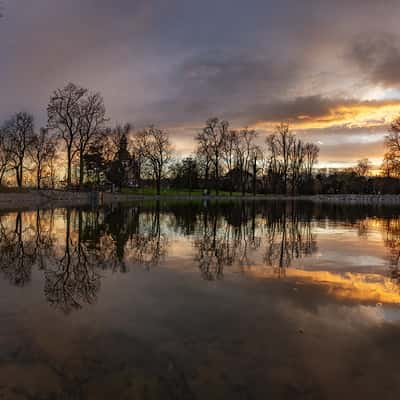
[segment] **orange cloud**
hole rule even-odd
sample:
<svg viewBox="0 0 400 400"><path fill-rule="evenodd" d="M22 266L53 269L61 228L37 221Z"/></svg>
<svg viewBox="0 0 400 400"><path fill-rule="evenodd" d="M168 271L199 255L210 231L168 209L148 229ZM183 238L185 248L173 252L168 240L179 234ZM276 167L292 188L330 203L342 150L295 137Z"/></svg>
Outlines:
<svg viewBox="0 0 400 400"><path fill-rule="evenodd" d="M332 104L321 115L308 115L303 113L299 114L289 115L285 120L290 123L293 129L309 130L310 129L323 129L335 127L342 127L350 129L355 128L363 128L380 127L388 125L393 119L400 114L400 100L388 100L386 101L372 101L356 102L344 101L343 104ZM256 129L261 129L272 130L281 121L275 120L258 120L252 127Z"/></svg>
<svg viewBox="0 0 400 400"><path fill-rule="evenodd" d="M379 303L397 304L400 303L400 288L388 278L379 274L351 273L340 274L327 271L310 271L293 268L289 268L285 270L284 277L299 280L305 283L309 283L325 287L330 294L338 298L343 298L360 301ZM271 278L276 276L272 268L251 267L248 271L251 275L259 277Z"/></svg>

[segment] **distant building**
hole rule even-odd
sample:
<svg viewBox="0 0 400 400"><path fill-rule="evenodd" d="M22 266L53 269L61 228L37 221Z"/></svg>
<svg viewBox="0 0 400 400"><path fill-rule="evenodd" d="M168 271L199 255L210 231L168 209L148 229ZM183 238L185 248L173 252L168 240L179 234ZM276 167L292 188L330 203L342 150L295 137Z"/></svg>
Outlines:
<svg viewBox="0 0 400 400"><path fill-rule="evenodd" d="M120 141L118 150L115 158L120 161L123 167L124 171L124 176L122 186L129 187L140 187L140 164L133 154L132 156L127 148L128 144L126 135L123 135Z"/></svg>

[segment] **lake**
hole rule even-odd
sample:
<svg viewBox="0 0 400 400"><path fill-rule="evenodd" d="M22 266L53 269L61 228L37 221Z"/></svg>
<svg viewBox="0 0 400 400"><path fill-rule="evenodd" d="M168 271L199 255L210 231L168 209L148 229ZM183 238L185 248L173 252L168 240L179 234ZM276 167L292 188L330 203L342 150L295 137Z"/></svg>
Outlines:
<svg viewBox="0 0 400 400"><path fill-rule="evenodd" d="M320 205L304 202L241 201L199 202L148 201L97 208L46 209L0 213L0 399L354 399L395 399L400 397L399 361L400 357L400 209L387 207Z"/></svg>

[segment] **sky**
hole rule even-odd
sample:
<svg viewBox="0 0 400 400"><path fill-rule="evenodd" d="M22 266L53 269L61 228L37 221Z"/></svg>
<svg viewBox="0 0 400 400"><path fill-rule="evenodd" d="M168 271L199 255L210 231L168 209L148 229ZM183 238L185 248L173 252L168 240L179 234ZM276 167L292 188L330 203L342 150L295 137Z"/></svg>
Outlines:
<svg viewBox="0 0 400 400"><path fill-rule="evenodd" d="M228 119L234 129L246 126L259 130L261 140L270 133L279 122L288 122L299 137L320 145L320 166L351 166L359 159L367 157L378 165L384 151L383 140L391 120L400 113L400 45L398 23L400 16L400 1L393 0L123 0L0 0L2 17L0 21L0 122L19 110L31 112L35 117L37 126L46 124L46 107L52 90L72 82L102 93L112 123L130 122L139 128L153 123L170 131L178 153L187 154L193 150L195 135L207 118L214 117Z"/></svg>

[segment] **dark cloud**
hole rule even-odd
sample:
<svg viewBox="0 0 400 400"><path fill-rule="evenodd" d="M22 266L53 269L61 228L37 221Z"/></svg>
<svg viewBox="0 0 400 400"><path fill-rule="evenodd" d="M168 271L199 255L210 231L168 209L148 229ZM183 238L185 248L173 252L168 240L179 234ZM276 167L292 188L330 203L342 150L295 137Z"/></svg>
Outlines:
<svg viewBox="0 0 400 400"><path fill-rule="evenodd" d="M336 107L340 104L350 104L351 100L327 98L320 95L312 95L310 96L300 96L293 99L287 99L283 100L279 99L275 101L270 101L263 104L255 104L243 110L235 116L235 119L244 119L248 125L254 124L261 121L277 121L294 122L300 119L317 119L325 117Z"/></svg>
<svg viewBox="0 0 400 400"><path fill-rule="evenodd" d="M390 87L400 87L400 54L399 37L394 35L387 35L374 35L373 37L359 38L354 44L351 50L350 55L363 71L366 73L368 78L374 83L381 84Z"/></svg>
<svg viewBox="0 0 400 400"><path fill-rule="evenodd" d="M174 89L168 98L151 104L151 108L160 110L157 116L162 122L179 124L183 121L202 122L211 115L218 115L222 117L234 119L239 123L237 116L244 121L240 111L236 113L234 110L248 109L250 104L266 104L273 95L286 96L290 88L295 82L300 70L295 63L284 66L278 65L273 58L252 55L245 52L233 54L214 51L189 57L181 62L170 74L170 83ZM146 114L146 110L141 110L142 115Z"/></svg>

